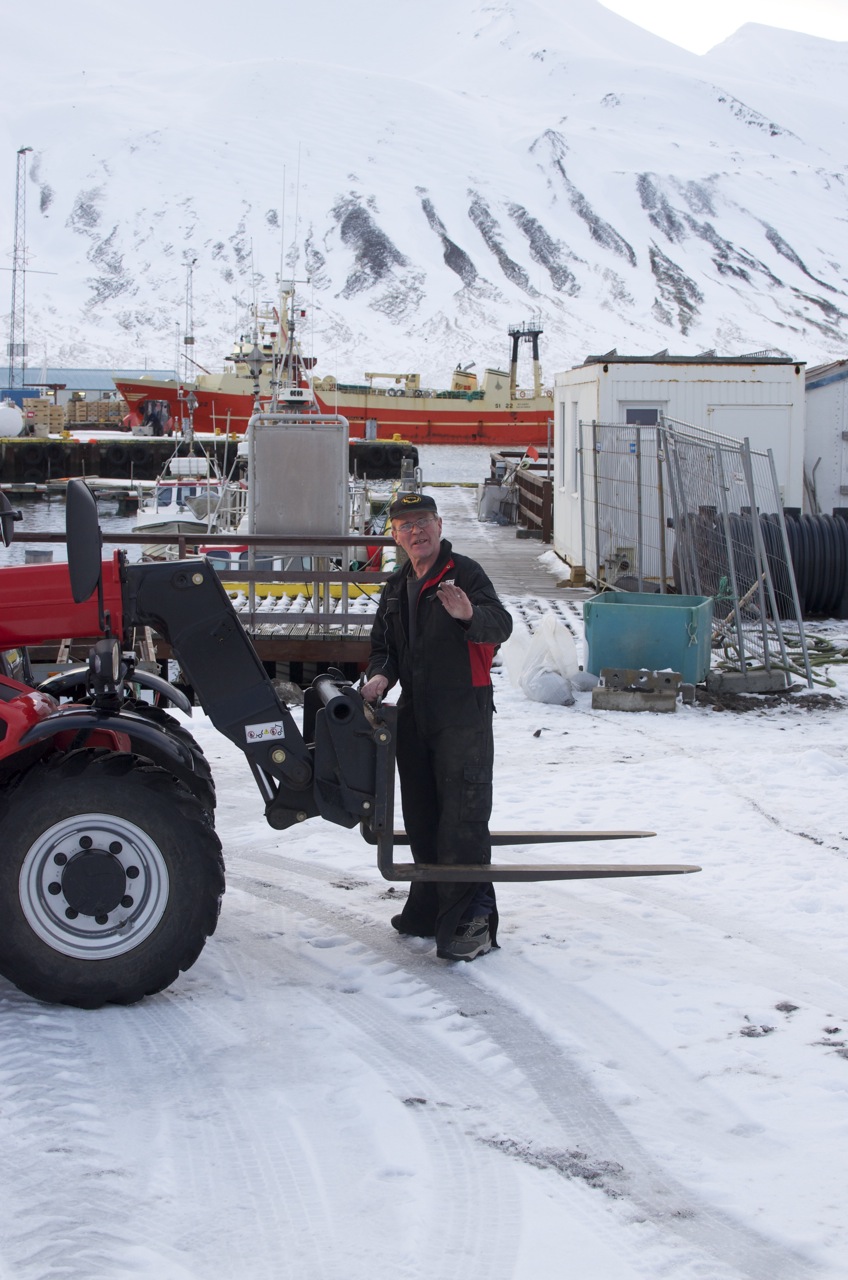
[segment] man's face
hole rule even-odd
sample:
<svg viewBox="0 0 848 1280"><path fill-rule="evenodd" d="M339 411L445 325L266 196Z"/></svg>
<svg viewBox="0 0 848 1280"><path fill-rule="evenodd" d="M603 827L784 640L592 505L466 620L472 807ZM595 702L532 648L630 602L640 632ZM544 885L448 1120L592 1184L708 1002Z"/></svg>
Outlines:
<svg viewBox="0 0 848 1280"><path fill-rule="evenodd" d="M442 518L428 513L419 513L403 519L392 520L392 533L395 540L406 552L413 564L425 563L436 558L440 545L442 526Z"/></svg>

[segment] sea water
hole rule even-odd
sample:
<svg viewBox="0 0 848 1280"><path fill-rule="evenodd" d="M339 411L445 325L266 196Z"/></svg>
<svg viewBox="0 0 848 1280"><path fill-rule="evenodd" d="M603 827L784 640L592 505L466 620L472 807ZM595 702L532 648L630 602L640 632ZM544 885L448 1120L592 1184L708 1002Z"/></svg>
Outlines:
<svg viewBox="0 0 848 1280"><path fill-rule="evenodd" d="M27 550L36 550L40 553L50 553L53 562L66 561L66 549L63 543L27 543L26 533L65 532L65 504L63 496L51 494L50 498L12 499L12 505L22 511L23 519L15 524L14 541L9 548L0 547L0 566L25 564ZM482 483L490 473L491 446L445 446L426 445L418 447L421 478L424 484L459 484ZM136 522L136 515L118 515L117 499L100 498L97 505L103 534L114 535L131 532ZM125 548L130 562L140 560L141 546L135 545ZM109 542L103 550L109 556L117 544Z"/></svg>
<svg viewBox="0 0 848 1280"><path fill-rule="evenodd" d="M22 519L14 524L14 542L6 549L0 543L0 567L27 563L27 551L34 551L42 558L58 562L67 560L66 548L63 542L48 543L27 541L27 533L65 533L65 502L63 496L51 494L50 498L38 497L21 499L16 496L10 500L13 507L21 511ZM97 504L101 528L104 534L118 534L131 532L135 523L136 515L118 515L117 500L101 499ZM128 558L132 561L140 559L141 547L136 545L127 547ZM110 543L104 546L104 556L110 556L116 544Z"/></svg>

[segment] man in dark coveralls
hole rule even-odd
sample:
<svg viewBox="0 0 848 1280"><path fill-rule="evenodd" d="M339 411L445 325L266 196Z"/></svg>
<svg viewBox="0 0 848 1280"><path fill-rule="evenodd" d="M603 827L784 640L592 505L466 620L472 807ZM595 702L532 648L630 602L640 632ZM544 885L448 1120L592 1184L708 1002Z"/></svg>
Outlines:
<svg viewBox="0 0 848 1280"><path fill-rule="evenodd" d="M373 702L399 681L397 752L404 820L415 862L438 864L488 864L492 860L488 824L492 803L493 734L493 698L490 671L496 647L510 636L513 622L483 570L474 560L454 553L449 542L441 539L442 522L432 496L415 493L399 494L390 509L392 536L409 557L385 583L372 633L372 651L361 696ZM400 934L436 938L438 957L470 961L495 947L498 919L493 884L413 882L403 911L391 921Z"/></svg>

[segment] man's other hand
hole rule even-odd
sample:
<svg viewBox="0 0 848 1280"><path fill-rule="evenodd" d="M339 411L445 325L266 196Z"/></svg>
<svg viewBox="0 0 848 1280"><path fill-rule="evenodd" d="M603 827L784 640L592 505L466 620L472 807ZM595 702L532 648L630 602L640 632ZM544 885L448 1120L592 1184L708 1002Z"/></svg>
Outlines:
<svg viewBox="0 0 848 1280"><path fill-rule="evenodd" d="M389 682L387 678L381 674L376 674L369 679L360 689L361 696L367 703L375 702L385 694L389 687Z"/></svg>

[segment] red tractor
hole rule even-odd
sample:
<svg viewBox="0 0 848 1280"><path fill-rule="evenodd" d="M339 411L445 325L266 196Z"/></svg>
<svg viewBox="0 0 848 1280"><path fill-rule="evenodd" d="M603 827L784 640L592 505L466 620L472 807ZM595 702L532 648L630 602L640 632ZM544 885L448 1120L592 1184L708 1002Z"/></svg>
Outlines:
<svg viewBox="0 0 848 1280"><path fill-rule="evenodd" d="M209 765L196 741L161 704L168 702L190 712L186 696L159 677L137 669L125 643L135 627L148 626L169 642L185 676L215 726L242 750L259 789L268 823L277 831L317 816L350 829L358 823L366 840L376 845L379 870L388 879L524 880L675 873L697 867L604 865L445 867L393 863L393 846L405 836L394 832L394 709L374 713L337 673L319 676L306 692L302 731L277 693L208 560L130 565L121 551L103 562L95 501L83 481L70 481L67 493L68 563L0 569L0 855L0 974L35 997L85 1007L132 1002L162 989L194 963L216 926L224 884L223 852L214 828L215 790ZM32 687L22 655L26 647L70 637L96 636L88 663ZM607 839L650 834L645 832L512 833L492 833L495 844ZM16 513L0 493L0 531L8 546Z"/></svg>

